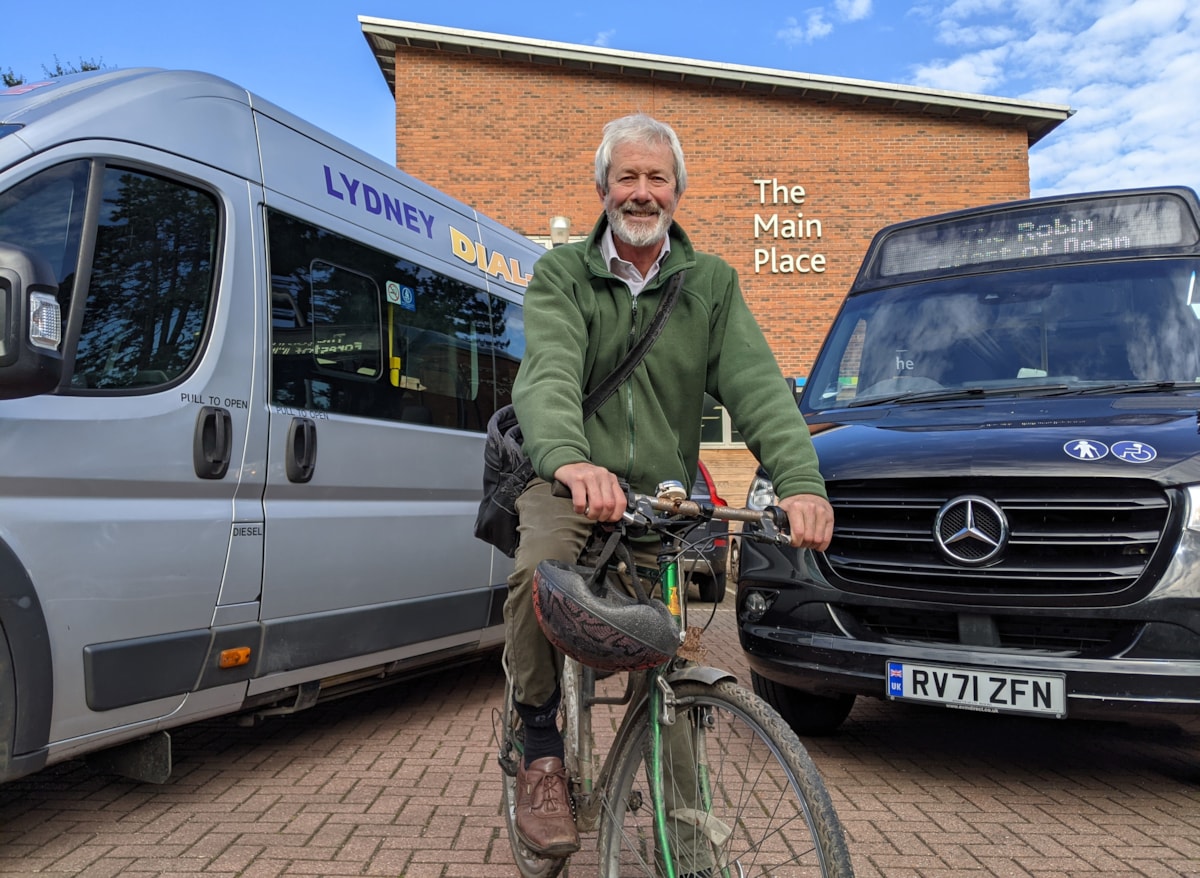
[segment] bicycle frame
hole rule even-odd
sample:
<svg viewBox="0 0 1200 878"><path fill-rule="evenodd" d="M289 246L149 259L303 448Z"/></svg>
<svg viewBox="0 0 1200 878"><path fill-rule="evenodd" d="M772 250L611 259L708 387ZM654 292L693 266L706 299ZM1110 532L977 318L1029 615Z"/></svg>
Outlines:
<svg viewBox="0 0 1200 878"><path fill-rule="evenodd" d="M710 863L715 875L731 878L729 846L734 835L746 844L740 817L733 825L714 812L718 779L709 763L712 730L727 731L730 707L735 722L748 722L757 740L764 740L794 790L801 794L803 819L817 838L807 798L811 775L795 760L808 758L798 740L782 749L773 744L790 733L778 718L765 717L761 700L747 701L733 674L704 664L698 629L687 626L685 589L679 559L688 526L711 517L756 523L754 539L787 544L786 519L778 509L752 510L697 504L665 482L655 496L630 493L620 539L652 532L659 536L656 577L649 588L630 589L644 596L653 594L655 584L679 631L680 646L674 658L651 669L629 672L620 694L597 694L598 672L565 654L560 676L564 758L577 828L583 833L600 831L602 857L612 856L622 844L621 820L649 806L634 823L653 849L653 863L642 863L664 878L678 878L677 872L699 862ZM501 744L500 762L509 778L505 786L510 836L520 870L531 878L556 877L567 861L541 857L522 843L514 826L512 781L520 748L511 711L513 683L506 664L505 737ZM597 752L593 710L600 704L620 710L615 733L602 758ZM608 565L614 545L612 532L586 548L580 562L593 567ZM818 812L823 826L836 818L821 787ZM840 846L841 831L835 824L836 834L821 836ZM722 734L720 746L724 766L727 740ZM641 772L641 785L630 785L635 772ZM637 559L625 552L624 561L636 565ZM696 857L706 847L712 856ZM824 841L812 848L825 851Z"/></svg>
<svg viewBox="0 0 1200 878"><path fill-rule="evenodd" d="M666 878L676 878L665 809L665 772L661 762L663 726L675 723L675 705L671 682L676 679L696 679L711 683L734 677L729 672L705 666L681 666L679 657L646 671L629 674L623 694L614 698L597 697L596 692L596 671L569 658L564 659L564 703L568 738L576 741L575 751L566 753L566 763L575 789L576 823L580 831L594 832L599 825L612 772L615 768L614 754L621 753L640 711L632 708L625 711L613 742L596 774L592 712L594 705L631 706L648 700L651 742L649 760L655 836L665 862ZM680 578L678 537L664 533L658 558L661 598L679 624L681 637L685 630L685 594ZM697 757L701 797L699 813L693 817L713 842L718 864L722 861L720 846L721 827L710 827L706 822L706 813L711 804L711 791L708 781L702 735L697 735ZM573 684L566 681L572 675L578 686L578 693L567 693Z"/></svg>

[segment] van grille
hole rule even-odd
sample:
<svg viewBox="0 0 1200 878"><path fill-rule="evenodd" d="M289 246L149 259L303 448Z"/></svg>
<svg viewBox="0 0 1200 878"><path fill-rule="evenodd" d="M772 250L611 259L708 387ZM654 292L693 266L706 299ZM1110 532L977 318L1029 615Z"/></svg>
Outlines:
<svg viewBox="0 0 1200 878"><path fill-rule="evenodd" d="M994 647L1079 656L1108 656L1131 644L1140 628L1137 624L1118 620L1065 617L1002 616L988 617L995 633ZM957 612L917 612L887 607L841 607L839 613L852 620L859 629L856 636L902 643L958 645L963 643Z"/></svg>
<svg viewBox="0 0 1200 878"><path fill-rule="evenodd" d="M1129 600L1147 573L1170 527L1171 500L1158 485L1140 480L1086 479L974 479L966 480L892 480L876 482L830 482L827 487L835 512L835 534L825 557L840 588L855 592L936 600L956 599L964 603L1019 602L1023 605L1097 605ZM991 562L978 566L950 560L934 539L937 514L947 502L963 496L982 497L998 505L1011 529L1005 546Z"/></svg>

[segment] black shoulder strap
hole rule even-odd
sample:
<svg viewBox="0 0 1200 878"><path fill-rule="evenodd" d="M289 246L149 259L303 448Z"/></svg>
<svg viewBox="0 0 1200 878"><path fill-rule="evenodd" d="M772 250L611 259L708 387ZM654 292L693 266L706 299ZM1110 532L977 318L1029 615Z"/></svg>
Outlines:
<svg viewBox="0 0 1200 878"><path fill-rule="evenodd" d="M639 340L613 372L584 399L582 412L584 420L588 419L616 390L629 376L646 354L660 334L678 296L686 270L679 270L669 281L653 320Z"/></svg>

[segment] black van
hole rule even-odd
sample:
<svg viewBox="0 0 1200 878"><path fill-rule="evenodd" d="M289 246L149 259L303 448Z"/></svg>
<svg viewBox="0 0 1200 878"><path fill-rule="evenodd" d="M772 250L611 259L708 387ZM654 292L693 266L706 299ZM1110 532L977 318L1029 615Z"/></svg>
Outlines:
<svg viewBox="0 0 1200 878"><path fill-rule="evenodd" d="M744 544L737 590L739 629L756 687L801 733L831 732L846 718L858 694L991 713L1017 713L1054 718L1165 717L1186 725L1200 716L1200 272L1200 205L1190 189L1166 188L1045 198L985 207L894 225L877 234L823 346L798 403L811 427L835 514L834 541L820 554ZM752 506L774 501L768 474L762 472L749 492Z"/></svg>

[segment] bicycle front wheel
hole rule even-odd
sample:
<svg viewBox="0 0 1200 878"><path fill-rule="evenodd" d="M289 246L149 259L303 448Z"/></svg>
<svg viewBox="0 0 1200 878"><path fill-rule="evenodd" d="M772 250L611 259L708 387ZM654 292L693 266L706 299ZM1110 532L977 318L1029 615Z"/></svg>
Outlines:
<svg viewBox="0 0 1200 878"><path fill-rule="evenodd" d="M603 815L599 841L602 878L709 876L725 878L850 878L853 874L844 834L825 785L802 743L772 708L754 694L728 680L715 684L682 681L674 686L676 722L661 728L659 752L663 774L662 822L655 828L650 717L646 706L617 761ZM663 849L670 849L672 872L667 871Z"/></svg>

